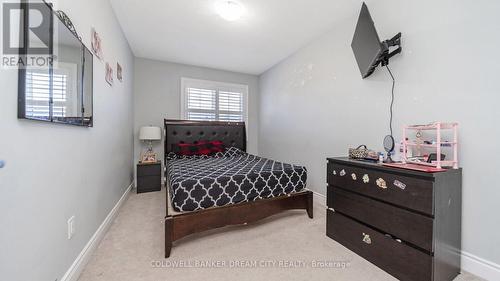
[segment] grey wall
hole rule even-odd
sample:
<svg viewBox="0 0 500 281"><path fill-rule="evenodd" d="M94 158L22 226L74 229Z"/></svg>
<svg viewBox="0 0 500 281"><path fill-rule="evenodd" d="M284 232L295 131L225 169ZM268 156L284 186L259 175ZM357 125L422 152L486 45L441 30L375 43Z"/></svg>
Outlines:
<svg viewBox="0 0 500 281"><path fill-rule="evenodd" d="M497 179L500 131L498 125L500 114L498 107L500 101L498 77L500 70L500 24L497 13L500 9L500 2L493 0L471 1L417 1L375 0L367 2L382 40L402 31L404 53L393 59L390 65L397 79L395 110L395 135L399 141L403 124L419 124L434 121L458 121L460 125L460 162L464 169L463 204L463 250L500 265L498 205L500 186ZM325 194L326 156L346 156L348 147L363 143L382 151L381 143L388 130L388 112L391 85L390 78L385 69L378 69L371 78L362 80L350 47L361 1L342 0L352 7L352 13L342 19L326 34L262 75L260 93L259 153L276 159L306 165L309 170L309 187L315 191Z"/></svg>
<svg viewBox="0 0 500 281"><path fill-rule="evenodd" d="M258 92L259 88L257 76L224 71L206 68L173 63L156 61L139 58L135 58L134 91L134 109L135 159L138 160L141 152L146 146L138 140L138 136L140 127L151 125L158 126L163 128L163 119L166 117L170 119L180 119L181 89L181 78L183 77L241 84L245 84L249 86L248 100L248 151L252 153L257 153L258 143ZM158 155L163 155L163 150L162 141L155 144L154 148Z"/></svg>
<svg viewBox="0 0 500 281"><path fill-rule="evenodd" d="M132 111L133 56L110 7L108 1L92 0L81 1L61 0L56 2L71 18L86 45L90 46L91 27L95 27L100 33L103 41L105 59L114 65L119 61L124 68L124 83L116 81L113 87L108 86L104 79L105 63L94 58L94 128L83 128L30 121L17 119L17 71L0 69L0 159L6 160L6 166L0 170L0 280L60 280L132 181L133 146ZM66 236L67 219L76 215L76 235L69 241Z"/></svg>

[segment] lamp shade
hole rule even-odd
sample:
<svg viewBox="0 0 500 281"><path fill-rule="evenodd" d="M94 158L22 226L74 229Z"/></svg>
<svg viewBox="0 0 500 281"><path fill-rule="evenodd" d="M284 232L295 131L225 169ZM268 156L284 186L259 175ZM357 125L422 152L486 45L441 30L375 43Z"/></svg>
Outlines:
<svg viewBox="0 0 500 281"><path fill-rule="evenodd" d="M157 141L162 139L162 135L161 128L159 127L147 126L149 127L141 127L139 135L139 139L141 140L152 141Z"/></svg>

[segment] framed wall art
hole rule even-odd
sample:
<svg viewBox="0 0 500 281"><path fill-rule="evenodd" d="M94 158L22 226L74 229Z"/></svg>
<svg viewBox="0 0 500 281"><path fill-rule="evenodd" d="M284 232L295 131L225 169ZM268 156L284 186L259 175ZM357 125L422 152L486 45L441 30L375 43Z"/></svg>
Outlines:
<svg viewBox="0 0 500 281"><path fill-rule="evenodd" d="M106 63L105 79L108 84L112 86L114 81L113 76L113 69L109 63Z"/></svg>
<svg viewBox="0 0 500 281"><path fill-rule="evenodd" d="M102 46L102 42L100 36L96 31L95 28L92 28L91 33L91 44L92 50L95 56L100 60L104 59L103 58Z"/></svg>
<svg viewBox="0 0 500 281"><path fill-rule="evenodd" d="M117 74L117 79L121 82L123 82L123 78L122 69L121 65L118 62L117 65L117 70L116 68Z"/></svg>

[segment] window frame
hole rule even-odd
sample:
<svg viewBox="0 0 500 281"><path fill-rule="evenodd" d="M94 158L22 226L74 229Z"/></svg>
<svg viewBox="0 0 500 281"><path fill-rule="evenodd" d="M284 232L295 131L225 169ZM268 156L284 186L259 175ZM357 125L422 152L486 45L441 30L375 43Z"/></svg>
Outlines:
<svg viewBox="0 0 500 281"><path fill-rule="evenodd" d="M181 86L180 90L181 92L180 111L181 119L185 120L189 120L187 115L189 111L187 109L187 88L192 87L201 88L210 90L214 90L216 93L216 107L215 111L216 119L219 115L219 91L241 91L243 97L243 101L242 110L243 120L248 128L248 93L249 89L248 85L224 82L190 78L186 77L181 77ZM223 121L226 122L234 122L232 121Z"/></svg>

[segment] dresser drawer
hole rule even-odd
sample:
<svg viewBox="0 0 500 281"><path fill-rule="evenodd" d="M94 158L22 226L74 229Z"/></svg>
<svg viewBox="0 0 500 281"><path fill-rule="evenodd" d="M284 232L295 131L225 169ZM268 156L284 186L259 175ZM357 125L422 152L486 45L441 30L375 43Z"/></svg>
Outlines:
<svg viewBox="0 0 500 281"><path fill-rule="evenodd" d="M331 210L327 210L327 235L338 242L394 276L400 280L432 280L432 257L422 252L403 243L400 243L389 237L377 231L372 229Z"/></svg>
<svg viewBox="0 0 500 281"><path fill-rule="evenodd" d="M329 186L328 191L329 202L332 202L332 207L335 211L356 219L406 242L410 243L429 252L433 252L432 238L433 232L433 220L428 217L402 209L362 196L336 188Z"/></svg>
<svg viewBox="0 0 500 281"><path fill-rule="evenodd" d="M152 164L150 165L138 165L137 170L137 176L160 176L161 174L161 164Z"/></svg>
<svg viewBox="0 0 500 281"><path fill-rule="evenodd" d="M327 182L331 185L352 191L406 208L427 214L434 215L433 202L433 181L427 179L415 177L409 177L395 173L384 172L373 169L368 169L329 162L327 168Z"/></svg>

